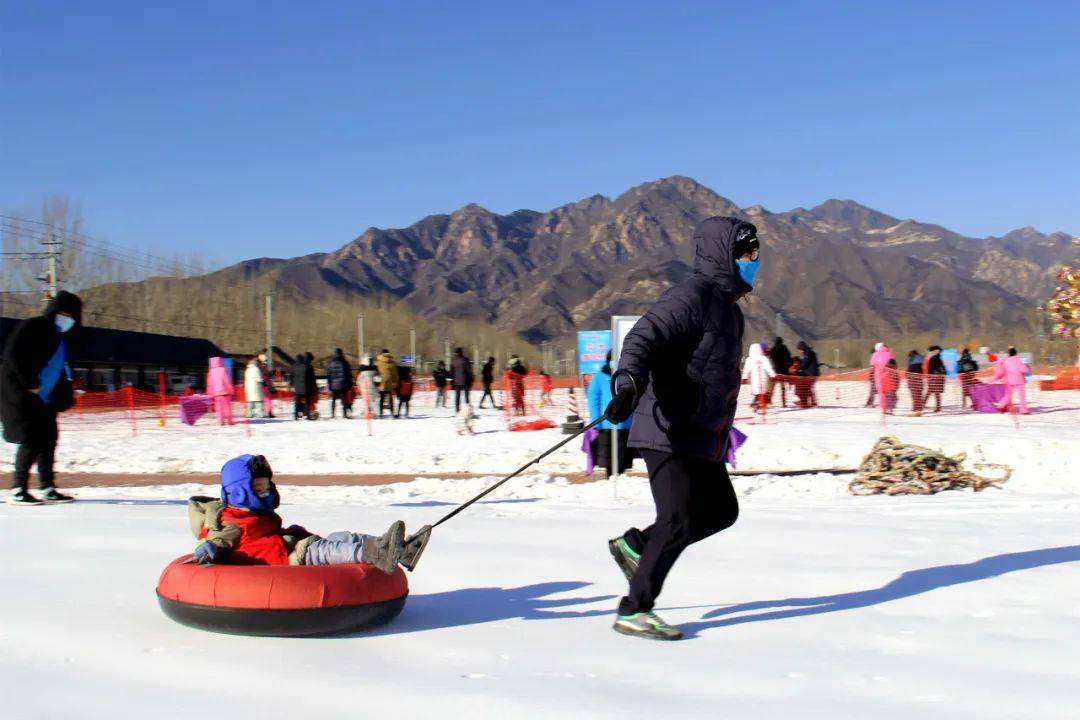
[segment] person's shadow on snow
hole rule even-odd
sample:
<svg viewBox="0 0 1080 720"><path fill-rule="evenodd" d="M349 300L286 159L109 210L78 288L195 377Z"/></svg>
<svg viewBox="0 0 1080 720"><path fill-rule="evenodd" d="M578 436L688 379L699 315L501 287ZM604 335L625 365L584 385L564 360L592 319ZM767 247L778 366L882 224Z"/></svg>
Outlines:
<svg viewBox="0 0 1080 720"><path fill-rule="evenodd" d="M556 581L513 588L491 587L462 589L430 594L410 595L400 616L386 626L352 636L392 635L452 627L458 627L513 619L536 620L562 619L611 615L611 609L586 611L569 611L560 609L616 599L613 595L549 598L548 596L579 590L592 584L584 581Z"/></svg>
<svg viewBox="0 0 1080 720"><path fill-rule="evenodd" d="M863 608L917 595L941 588L996 577L1007 573L1064 563L1080 561L1080 545L1076 545L1004 554L988 557L971 563L931 567L906 572L883 586L871 589L816 597L796 597L779 600L747 602L715 609L705 614L702 621L680 624L686 638L692 638L702 631L747 623L775 620Z"/></svg>

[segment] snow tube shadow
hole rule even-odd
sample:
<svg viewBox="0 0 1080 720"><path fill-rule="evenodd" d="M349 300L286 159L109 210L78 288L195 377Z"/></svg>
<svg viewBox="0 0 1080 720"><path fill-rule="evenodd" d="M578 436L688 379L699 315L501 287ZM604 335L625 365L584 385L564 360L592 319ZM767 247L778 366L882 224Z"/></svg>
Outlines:
<svg viewBox="0 0 1080 720"><path fill-rule="evenodd" d="M164 570L157 585L157 596L163 612L172 619L187 626L215 632L246 635L294 637L334 635L359 631L389 622L402 611L408 594L408 581L400 567L390 576L367 564L315 566L221 565L202 566L189 562L190 555L172 561Z"/></svg>
<svg viewBox="0 0 1080 720"><path fill-rule="evenodd" d="M545 418L530 420L521 420L510 422L509 431L533 431L553 428L556 427L554 422Z"/></svg>

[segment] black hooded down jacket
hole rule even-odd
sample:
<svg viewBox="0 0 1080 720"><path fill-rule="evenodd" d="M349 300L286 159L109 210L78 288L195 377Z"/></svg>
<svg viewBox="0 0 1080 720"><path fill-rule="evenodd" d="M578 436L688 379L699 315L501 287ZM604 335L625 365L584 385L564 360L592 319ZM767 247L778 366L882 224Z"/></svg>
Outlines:
<svg viewBox="0 0 1080 720"><path fill-rule="evenodd" d="M18 325L6 343L0 377L0 422L3 426L3 438L12 443L47 446L56 442L56 414L74 405L74 394L71 381L61 374L47 405L31 391L39 388L39 374L58 348L61 337L54 324L55 317L60 311L70 315L81 325L82 302L75 294L62 290L49 304L44 315L25 320ZM66 334L70 352L70 342L74 329Z"/></svg>
<svg viewBox="0 0 1080 720"><path fill-rule="evenodd" d="M334 355L328 363L327 368L328 388L334 392L343 392L352 386L353 381L351 369L348 362L344 356L342 351L336 350Z"/></svg>
<svg viewBox="0 0 1080 720"><path fill-rule="evenodd" d="M757 234L752 224L730 217L712 217L702 222L695 233L695 257L693 273L688 279L668 290L635 325L623 342L618 370L630 372L642 397L633 416L629 447L692 455L715 461L723 459L739 393L744 319L736 301L751 289L739 275L732 251L738 234L745 229Z"/></svg>

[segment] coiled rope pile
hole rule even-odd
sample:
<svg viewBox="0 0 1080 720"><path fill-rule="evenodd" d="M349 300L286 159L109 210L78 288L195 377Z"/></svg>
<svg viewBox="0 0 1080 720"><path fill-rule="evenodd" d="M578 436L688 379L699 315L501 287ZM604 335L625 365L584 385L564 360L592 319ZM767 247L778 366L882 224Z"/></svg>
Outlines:
<svg viewBox="0 0 1080 720"><path fill-rule="evenodd" d="M991 487L997 487L1011 476L1011 469L1008 465L992 464L981 464L974 467L1003 470L1005 475L1000 478L988 478L961 467L967 455L963 453L953 456L921 446L903 443L894 437L882 437L862 460L853 481L849 485L850 493L858 495L934 494L945 490L968 488L978 491Z"/></svg>

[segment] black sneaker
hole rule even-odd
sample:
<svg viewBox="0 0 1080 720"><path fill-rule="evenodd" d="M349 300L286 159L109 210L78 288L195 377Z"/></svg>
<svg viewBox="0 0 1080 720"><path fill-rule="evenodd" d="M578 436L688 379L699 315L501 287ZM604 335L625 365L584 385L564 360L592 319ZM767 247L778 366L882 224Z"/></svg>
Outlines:
<svg viewBox="0 0 1080 720"><path fill-rule="evenodd" d="M75 498L61 493L54 487L50 487L42 492L42 499L45 504L57 504L70 503L75 501Z"/></svg>
<svg viewBox="0 0 1080 720"><path fill-rule="evenodd" d="M682 639L682 632L677 627L671 626L664 622L655 612L650 611L625 616L618 614L612 629L622 634L657 640L671 641Z"/></svg>
<svg viewBox="0 0 1080 720"><path fill-rule="evenodd" d="M625 576L628 582L631 580L637 569L640 562L641 555L633 550L629 545L623 536L608 541L609 550L616 563Z"/></svg>
<svg viewBox="0 0 1080 720"><path fill-rule="evenodd" d="M14 506L26 506L43 505L42 501L25 490L12 490L6 499L6 504Z"/></svg>

